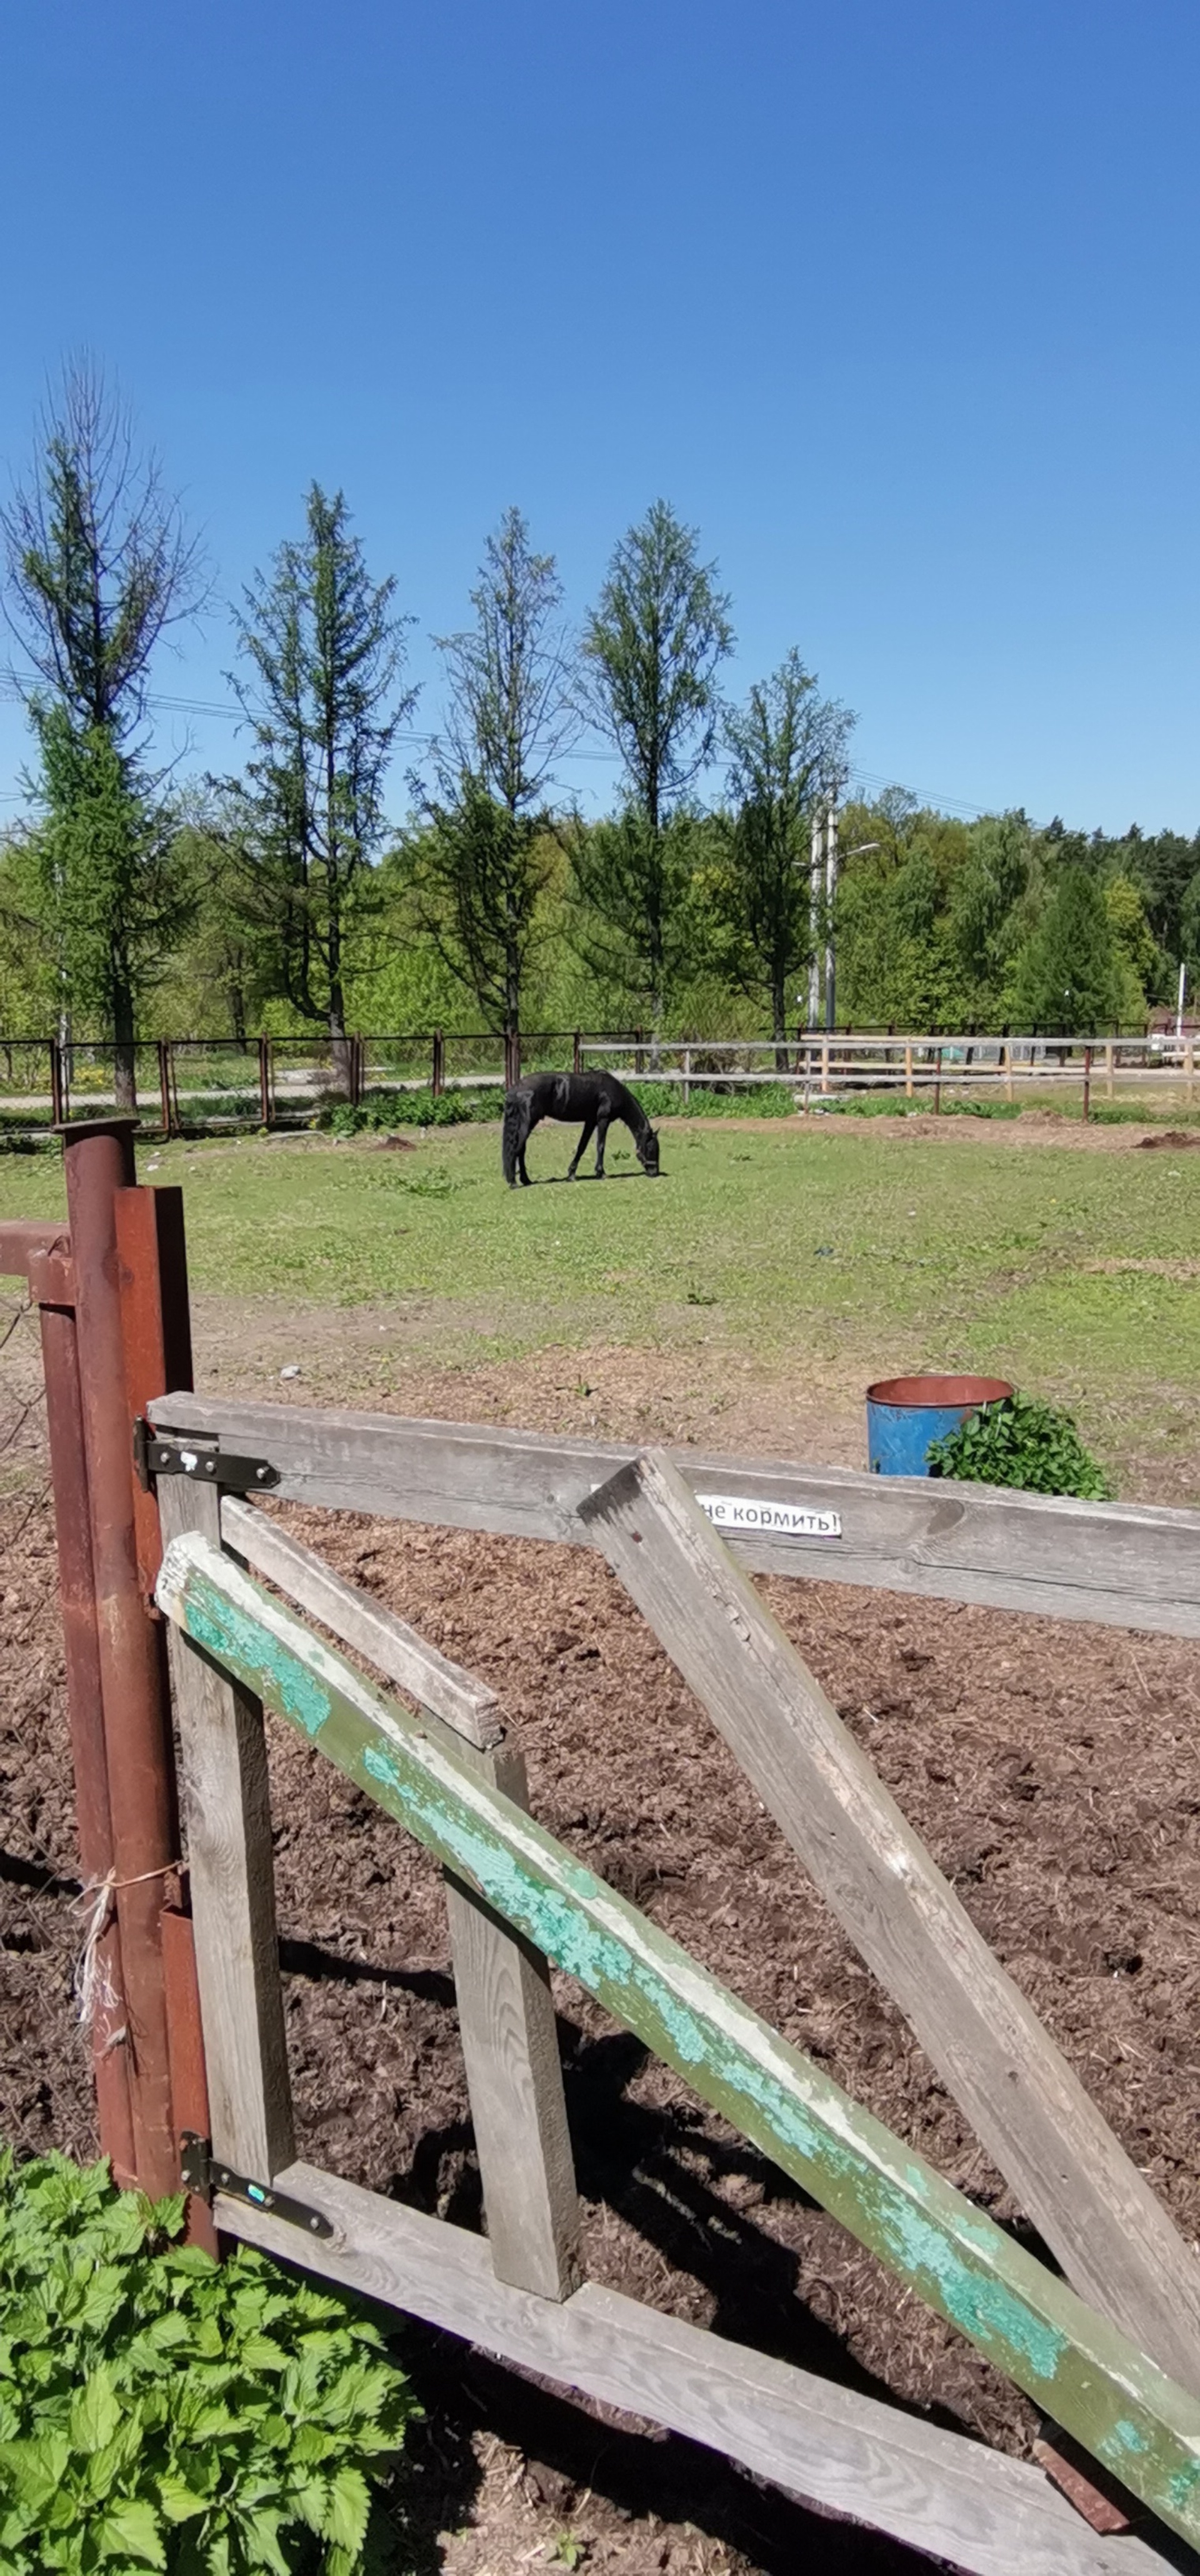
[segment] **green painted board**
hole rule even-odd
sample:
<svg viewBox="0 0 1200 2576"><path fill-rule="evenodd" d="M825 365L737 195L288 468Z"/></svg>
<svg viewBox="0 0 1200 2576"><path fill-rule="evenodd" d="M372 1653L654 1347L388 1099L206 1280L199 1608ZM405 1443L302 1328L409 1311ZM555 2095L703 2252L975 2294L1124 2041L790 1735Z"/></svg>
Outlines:
<svg viewBox="0 0 1200 2576"><path fill-rule="evenodd" d="M782 2167L1187 2540L1200 2544L1200 2402L1188 2395L832 2082L814 2062L790 2046L680 1948L394 1702L384 1697L209 1541L188 1532L168 1548L157 1587L158 1604L195 1643L325 1752L332 1761L678 2072L740 2131Z"/></svg>

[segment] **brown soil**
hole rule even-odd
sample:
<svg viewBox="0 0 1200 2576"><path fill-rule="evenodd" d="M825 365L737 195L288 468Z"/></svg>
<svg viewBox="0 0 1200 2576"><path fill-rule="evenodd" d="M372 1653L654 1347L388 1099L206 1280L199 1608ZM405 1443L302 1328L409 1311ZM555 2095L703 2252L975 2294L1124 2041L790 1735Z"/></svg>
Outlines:
<svg viewBox="0 0 1200 2576"><path fill-rule="evenodd" d="M1190 1645L814 1584L770 1583L766 1594L939 1862L1190 2239L1200 2234L1195 2108L1200 2067L1200 1808L1193 1755L1200 1698ZM498 1689L528 1751L533 1805L544 1822L982 2205L1024 2233L1017 2210L899 2017L864 1970L715 1734L603 1566L580 1551L288 1511L288 1525ZM567 1980L554 1980L592 2276L715 2329L1024 2451L1037 2428L1025 2401ZM354 2179L472 2227L481 2219L439 1880L422 1852L297 1740L271 1729L282 1960L301 2152ZM803 2511L698 2451L564 2399L415 2329L406 2343L430 2419L416 2449L414 2566L470 2576L569 2562L569 2534L586 2550L581 2564L630 2576L780 2576L796 2567L895 2576L916 2558ZM70 1995L80 1937L52 1536L33 1415L14 1413L0 1607L0 2132L29 2150L92 2148L90 2088ZM422 1405L406 1384L406 1407L435 1413L446 1390L432 1378Z"/></svg>

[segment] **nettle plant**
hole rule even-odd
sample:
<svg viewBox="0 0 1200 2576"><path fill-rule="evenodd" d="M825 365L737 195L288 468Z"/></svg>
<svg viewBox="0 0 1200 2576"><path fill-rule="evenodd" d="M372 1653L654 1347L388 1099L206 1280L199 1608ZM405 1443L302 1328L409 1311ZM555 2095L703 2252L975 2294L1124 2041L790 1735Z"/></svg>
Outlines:
<svg viewBox="0 0 1200 2576"><path fill-rule="evenodd" d="M60 2154L22 2164L0 2150L0 2576L146 2576L249 2576L249 2570L350 2576L362 2563L372 2503L371 2485L398 2450L416 2408L376 2326L354 2306L292 2278L254 2250L239 2247L224 2264L181 2242L183 2197L158 2203L115 2190L106 2162L82 2170Z"/></svg>
<svg viewBox="0 0 1200 2576"><path fill-rule="evenodd" d="M1113 1499L1113 1488L1100 1465L1084 1446L1071 1415L1041 1400L1016 1394L972 1413L954 1432L930 1445L926 1461L931 1475L1097 1501Z"/></svg>

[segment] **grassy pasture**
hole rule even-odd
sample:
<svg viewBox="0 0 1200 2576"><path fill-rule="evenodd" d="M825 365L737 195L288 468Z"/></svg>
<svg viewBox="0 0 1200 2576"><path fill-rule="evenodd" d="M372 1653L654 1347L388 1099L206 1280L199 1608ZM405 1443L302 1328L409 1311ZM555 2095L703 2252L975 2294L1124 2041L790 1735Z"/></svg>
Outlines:
<svg viewBox="0 0 1200 2576"><path fill-rule="evenodd" d="M238 1142L143 1150L142 1173L184 1183L193 1286L227 1300L273 1297L331 1307L431 1300L443 1321L445 1352L457 1362L518 1360L543 1348L703 1348L702 1368L720 1373L723 1352L747 1355L781 1379L800 1356L842 1380L923 1367L982 1368L1068 1402L1128 1493L1157 1491L1155 1461L1170 1467L1170 1499L1200 1491L1192 1413L1200 1366L1200 1154L1014 1146L986 1129L948 1141L877 1133L870 1121L756 1127L686 1122L663 1131L663 1179L648 1183L614 1129L607 1184L504 1189L494 1127L432 1132L403 1152L364 1142ZM61 1173L50 1157L0 1159L0 1215L54 1216L63 1208ZM574 1133L549 1127L534 1137L529 1163L540 1180L565 1173Z"/></svg>

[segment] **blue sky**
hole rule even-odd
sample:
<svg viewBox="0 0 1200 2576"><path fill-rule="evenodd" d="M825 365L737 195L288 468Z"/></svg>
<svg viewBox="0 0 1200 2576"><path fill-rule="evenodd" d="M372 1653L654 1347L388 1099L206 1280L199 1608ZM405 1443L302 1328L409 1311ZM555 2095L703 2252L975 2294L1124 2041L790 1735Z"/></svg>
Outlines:
<svg viewBox="0 0 1200 2576"><path fill-rule="evenodd" d="M0 475L21 471L48 373L85 346L113 369L205 538L217 585L214 612L158 666L159 695L220 703L232 651L223 604L298 520L309 479L344 488L374 570L396 572L424 688L416 725L437 723L437 668L427 637L461 624L484 533L513 500L559 563L576 614L594 597L615 538L661 492L696 526L734 598L737 691L797 644L827 689L857 709L860 771L969 808L1016 804L1084 826L1200 826L1198 100L1200 19L1192 0L892 0L558 0L392 0L392 5L155 0L43 0L6 14L0 296ZM224 769L240 744L229 721L160 709L159 750ZM10 815L24 744L19 710L0 702L0 817ZM613 771L594 760L574 773L589 801L604 796Z"/></svg>

